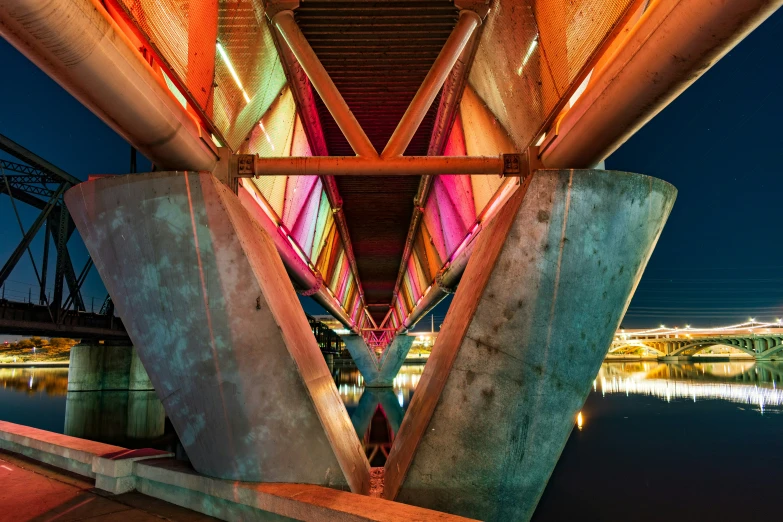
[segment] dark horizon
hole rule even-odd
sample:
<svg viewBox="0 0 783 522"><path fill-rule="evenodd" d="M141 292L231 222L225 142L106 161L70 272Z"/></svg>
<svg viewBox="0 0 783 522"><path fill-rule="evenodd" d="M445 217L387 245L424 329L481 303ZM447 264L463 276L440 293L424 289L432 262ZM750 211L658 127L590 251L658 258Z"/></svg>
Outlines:
<svg viewBox="0 0 783 522"><path fill-rule="evenodd" d="M777 182L783 139L774 124L783 117L783 100L774 93L783 80L783 68L770 66L783 29L783 12L777 12L635 135L606 161L606 168L648 174L673 183L679 190L678 200L622 324L627 328L673 325L715 326L749 319L770 320L783 316L783 278L779 274L783 252L772 227L783 190ZM129 145L5 41L0 39L0 59L14 75L1 86L0 132L82 180L95 173L126 173L129 167ZM26 257L10 276L5 289L8 299L25 300L30 287L35 298L35 276ZM22 236L7 198L0 206L0 221L5 224L0 242L0 258L6 259ZM85 305L99 308L106 293L98 274L93 269L84 286ZM68 243L77 272L88 257L79 239ZM36 212L18 203L25 229L35 218ZM308 313L318 313L320 307L308 298L303 303ZM443 302L432 312L437 318L445 315L449 302ZM149 170L150 162L139 156L139 171ZM32 244L33 254L40 257L41 237ZM419 324L430 328L429 314Z"/></svg>

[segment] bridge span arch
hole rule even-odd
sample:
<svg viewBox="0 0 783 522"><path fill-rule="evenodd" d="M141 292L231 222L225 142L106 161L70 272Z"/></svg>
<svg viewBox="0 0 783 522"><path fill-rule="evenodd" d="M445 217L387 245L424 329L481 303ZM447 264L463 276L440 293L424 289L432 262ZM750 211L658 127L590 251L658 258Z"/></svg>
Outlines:
<svg viewBox="0 0 783 522"><path fill-rule="evenodd" d="M736 349L756 359L765 360L783 357L783 334L766 334L762 335L748 334L746 335L713 335L707 336L689 335L685 338L679 337L664 337L633 339L616 339L608 353L618 353L636 347L642 347L666 357L693 356L706 349L718 346L723 346Z"/></svg>
<svg viewBox="0 0 783 522"><path fill-rule="evenodd" d="M692 342L679 347L667 355L669 356L690 355L695 355L708 348L719 346L725 346L739 350L753 357L760 355L748 348L742 343L732 343L726 340L714 341L716 340L705 340L703 341Z"/></svg>

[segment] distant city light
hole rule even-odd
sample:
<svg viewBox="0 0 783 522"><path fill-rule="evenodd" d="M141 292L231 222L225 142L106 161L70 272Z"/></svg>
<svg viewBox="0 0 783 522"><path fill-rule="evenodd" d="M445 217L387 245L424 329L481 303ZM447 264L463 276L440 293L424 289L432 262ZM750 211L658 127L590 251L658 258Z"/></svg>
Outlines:
<svg viewBox="0 0 783 522"><path fill-rule="evenodd" d="M579 430L582 430L583 426L583 416L581 411L580 411L577 416L577 426Z"/></svg>

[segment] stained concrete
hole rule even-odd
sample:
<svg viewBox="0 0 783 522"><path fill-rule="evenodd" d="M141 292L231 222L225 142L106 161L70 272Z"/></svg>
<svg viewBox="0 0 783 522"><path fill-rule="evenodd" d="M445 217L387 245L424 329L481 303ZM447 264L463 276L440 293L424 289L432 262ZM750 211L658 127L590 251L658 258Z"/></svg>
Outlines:
<svg viewBox="0 0 783 522"><path fill-rule="evenodd" d="M80 392L68 392L66 396L64 434L75 437L104 441L115 444L126 444L129 439L134 439L139 443L144 440L152 440L164 435L165 413L161 402L154 391L82 391Z"/></svg>
<svg viewBox="0 0 783 522"><path fill-rule="evenodd" d="M153 390L153 386L133 346L120 343L109 343L86 342L73 346L70 353L68 380L68 391Z"/></svg>
<svg viewBox="0 0 783 522"><path fill-rule="evenodd" d="M77 185L65 195L69 209L173 425L195 468L205 475L233 480L306 483L368 491L369 465L274 245L264 230L259 227L230 190L205 173L163 172L101 179Z"/></svg>
<svg viewBox="0 0 783 522"><path fill-rule="evenodd" d="M172 459L172 454L147 449L130 450L0 421L0 507L0 521L35 520L208 520L197 513L177 508L181 506L224 520L237 521L266 521L299 520L326 522L362 521L393 522L426 521L460 522L468 519L366 496L308 484L254 483L214 479L197 473L186 463ZM89 493L80 499L73 499L80 493ZM76 486L80 492L64 486ZM140 493L127 493L134 489Z"/></svg>
<svg viewBox="0 0 783 522"><path fill-rule="evenodd" d="M673 204L677 191L666 182L645 176L611 171L538 170L512 198L481 234L387 461L384 498L480 519L501 521L530 519L568 437Z"/></svg>
<svg viewBox="0 0 783 522"><path fill-rule="evenodd" d="M342 336L346 347L365 381L365 387L391 387L393 382L405 360L416 337L403 334L395 335L393 340L384 350L380 357L374 354L361 336L355 335Z"/></svg>

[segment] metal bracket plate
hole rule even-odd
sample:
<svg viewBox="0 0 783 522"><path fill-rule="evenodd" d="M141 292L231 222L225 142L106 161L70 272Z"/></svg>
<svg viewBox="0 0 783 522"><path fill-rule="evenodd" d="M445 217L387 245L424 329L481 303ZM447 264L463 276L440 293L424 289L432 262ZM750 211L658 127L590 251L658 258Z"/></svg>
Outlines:
<svg viewBox="0 0 783 522"><path fill-rule="evenodd" d="M526 151L522 153L502 154L503 164L503 168L502 177L518 177L525 179L536 170L544 168L543 164L539 157L539 147L535 146L531 146Z"/></svg>

